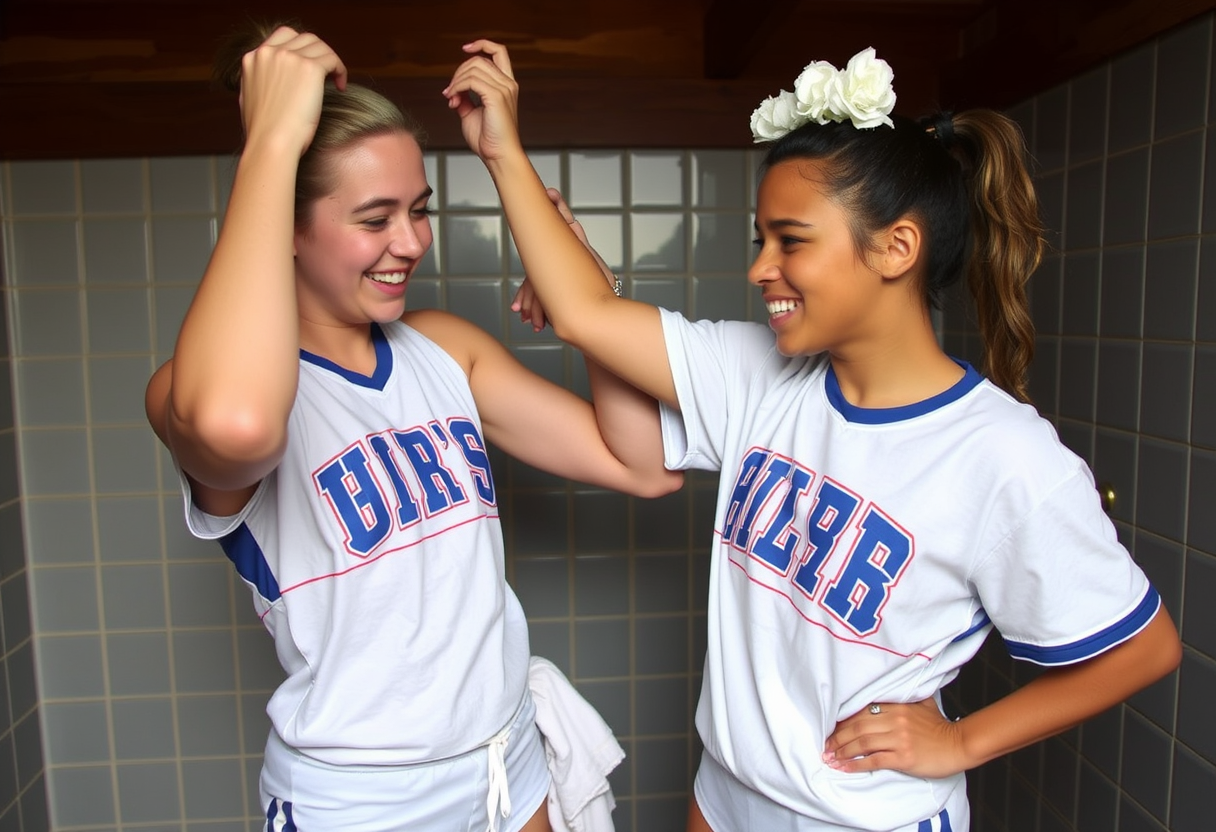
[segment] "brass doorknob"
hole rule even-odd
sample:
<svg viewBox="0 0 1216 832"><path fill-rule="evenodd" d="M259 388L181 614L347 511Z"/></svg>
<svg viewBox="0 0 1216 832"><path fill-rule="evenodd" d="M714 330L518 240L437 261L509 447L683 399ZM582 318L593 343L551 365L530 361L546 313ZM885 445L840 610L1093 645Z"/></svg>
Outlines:
<svg viewBox="0 0 1216 832"><path fill-rule="evenodd" d="M1109 515L1112 511L1115 504L1117 495L1113 484L1106 482L1098 484L1098 489L1102 507L1105 512Z"/></svg>

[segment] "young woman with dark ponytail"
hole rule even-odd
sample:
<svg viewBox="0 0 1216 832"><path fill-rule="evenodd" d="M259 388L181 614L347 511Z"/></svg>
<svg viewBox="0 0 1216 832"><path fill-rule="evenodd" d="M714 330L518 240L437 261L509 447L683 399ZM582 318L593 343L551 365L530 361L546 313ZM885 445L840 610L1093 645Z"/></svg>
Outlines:
<svg viewBox="0 0 1216 832"><path fill-rule="evenodd" d="M921 123L893 116L892 70L866 49L842 71L820 61L807 67L791 92L765 101L752 117L753 134L769 144L756 204L756 257L747 275L767 303L770 324L698 321L613 295L592 258L552 208L520 145L515 116L517 90L503 46L478 40L444 92L494 179L531 283L518 304L522 316L543 324L530 302L534 291L559 336L663 403L666 465L721 471L714 538L704 679L696 720L704 746L689 817L689 830L864 830L890 832L964 832L970 824L963 772L1086 720L1170 672L1180 661L1179 635L1153 587L1116 538L1085 465L1025 399L1033 335L1024 290L1043 248L1035 195L1017 126L993 111L940 114ZM1047 667L1033 682L953 722L942 713L939 694L995 627L1014 657ZM949 286L965 277L975 299L986 351L982 371L942 352L930 314Z"/></svg>

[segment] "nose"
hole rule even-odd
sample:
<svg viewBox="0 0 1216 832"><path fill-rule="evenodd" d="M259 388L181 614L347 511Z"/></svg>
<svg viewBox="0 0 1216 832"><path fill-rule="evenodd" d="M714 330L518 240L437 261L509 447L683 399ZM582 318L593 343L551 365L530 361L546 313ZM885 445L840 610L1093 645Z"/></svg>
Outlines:
<svg viewBox="0 0 1216 832"><path fill-rule="evenodd" d="M775 280L779 277L779 271L774 258L767 256L762 247L757 253L747 273L747 280L754 285L761 286L768 282Z"/></svg>
<svg viewBox="0 0 1216 832"><path fill-rule="evenodd" d="M400 259L415 260L421 257L429 247L431 243L429 219L426 224L425 230L415 227L413 223L406 221L398 225L389 244L388 250L391 255Z"/></svg>

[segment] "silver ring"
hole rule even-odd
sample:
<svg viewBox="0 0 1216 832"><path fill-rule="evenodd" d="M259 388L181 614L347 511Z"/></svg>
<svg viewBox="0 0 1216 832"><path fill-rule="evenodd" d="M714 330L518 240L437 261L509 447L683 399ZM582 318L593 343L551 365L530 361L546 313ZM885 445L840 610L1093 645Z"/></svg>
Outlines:
<svg viewBox="0 0 1216 832"><path fill-rule="evenodd" d="M874 715L882 714L882 710L879 704L876 703L869 706L869 712Z"/></svg>

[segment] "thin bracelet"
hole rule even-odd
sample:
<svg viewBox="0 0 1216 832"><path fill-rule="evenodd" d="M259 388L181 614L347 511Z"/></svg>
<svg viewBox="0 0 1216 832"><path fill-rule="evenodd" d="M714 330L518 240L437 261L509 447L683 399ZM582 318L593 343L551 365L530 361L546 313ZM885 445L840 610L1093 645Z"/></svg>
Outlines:
<svg viewBox="0 0 1216 832"><path fill-rule="evenodd" d="M621 280L618 275L613 274L614 283L612 288L614 293L617 297L623 297L623 285Z"/></svg>

